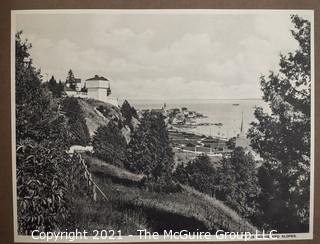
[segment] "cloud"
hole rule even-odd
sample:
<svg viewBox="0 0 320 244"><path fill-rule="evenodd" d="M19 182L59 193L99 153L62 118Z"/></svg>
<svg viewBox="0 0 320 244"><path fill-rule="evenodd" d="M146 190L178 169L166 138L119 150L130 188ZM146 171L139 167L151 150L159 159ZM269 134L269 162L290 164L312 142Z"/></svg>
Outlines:
<svg viewBox="0 0 320 244"><path fill-rule="evenodd" d="M139 33L134 32L132 29L126 28L113 29L109 30L104 28L92 34L92 40L93 44L99 47L111 49L123 53L131 50L127 49L139 48L142 46L147 45L152 39L154 35L153 31L149 30L144 31Z"/></svg>
<svg viewBox="0 0 320 244"><path fill-rule="evenodd" d="M115 81L113 84L113 95L120 97L125 97L131 99L159 99L157 100L166 99L185 99L196 98L209 99L213 97L218 98L222 98L227 95L228 91L222 89L219 83L200 80L188 81L181 77L173 77L165 78L161 77L150 80L144 79L146 80L132 79L129 83Z"/></svg>
<svg viewBox="0 0 320 244"><path fill-rule="evenodd" d="M261 96L258 79L261 74L265 74L270 70L277 70L280 52L284 53L297 49L297 44L290 34L291 25L289 15L279 12L275 14L238 15L174 15L170 16L150 15L87 15L83 16L62 15L52 16L48 18L38 15L20 18L19 25L33 44L31 54L36 65L41 68L44 73L53 74L56 78L64 80L67 74L68 69L72 68L76 76L85 80L95 74L99 74L112 79L113 93L122 98L131 97L152 98L236 98L257 97Z"/></svg>

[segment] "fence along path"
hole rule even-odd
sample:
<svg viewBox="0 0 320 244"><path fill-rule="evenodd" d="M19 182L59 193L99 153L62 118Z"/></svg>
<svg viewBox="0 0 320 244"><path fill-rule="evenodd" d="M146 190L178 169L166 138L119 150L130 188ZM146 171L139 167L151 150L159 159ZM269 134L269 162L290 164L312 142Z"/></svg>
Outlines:
<svg viewBox="0 0 320 244"><path fill-rule="evenodd" d="M108 200L107 196L104 193L100 188L94 181L92 177L92 174L88 171L87 166L84 159L79 154L81 164L85 171L85 177L87 180L88 185L93 187L93 200L95 201L97 200L97 196L96 189L100 193L105 200Z"/></svg>
<svg viewBox="0 0 320 244"><path fill-rule="evenodd" d="M84 177L87 182L87 186L90 187L92 187L92 196L94 201L97 201L97 192L101 194L101 195L104 200L108 200L108 198L104 192L101 189L95 182L93 179L92 175L89 171L84 159L82 158L80 154L73 150L71 150L67 152L71 155L78 157L78 161L84 173Z"/></svg>

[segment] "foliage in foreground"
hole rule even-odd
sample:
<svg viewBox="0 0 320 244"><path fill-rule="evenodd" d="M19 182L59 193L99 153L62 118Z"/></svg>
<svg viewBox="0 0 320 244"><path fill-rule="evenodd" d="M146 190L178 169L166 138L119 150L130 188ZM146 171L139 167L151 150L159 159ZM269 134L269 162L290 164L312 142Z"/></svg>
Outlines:
<svg viewBox="0 0 320 244"><path fill-rule="evenodd" d="M311 72L310 63L311 63L310 48L310 22L294 15L291 18L295 28L292 32L293 37L299 42L299 49L294 52L280 57L280 69L278 73L272 72L267 76L262 76L260 80L263 94L263 98L270 106L272 113L271 115L264 112L262 108L256 108L255 115L257 122L253 123L248 135L252 143L252 147L260 153L264 160L264 164L259 173L262 189L262 193L260 201L264 213L260 218L265 220L268 224L279 231L288 232L303 232L308 231L309 221L310 186L310 140L311 136L310 131Z"/></svg>
<svg viewBox="0 0 320 244"><path fill-rule="evenodd" d="M84 176L84 170L79 163L79 159L76 155L71 157L64 152L62 148L58 148L55 144L49 142L37 143L27 140L21 142L17 147L17 179L17 200L18 222L18 233L30 235L33 230L46 231L58 231L73 224L74 218L71 213L73 206L73 195L76 194L85 198L90 196L90 190L87 185Z"/></svg>
<svg viewBox="0 0 320 244"><path fill-rule="evenodd" d="M86 186L78 159L71 157L65 153L71 139L68 130L68 126L65 117L58 112L51 97L41 84L41 76L39 71L32 65L32 61L29 57L29 50L31 46L27 41L23 41L21 37L22 32L17 32L16 37L16 140L16 175L18 232L21 234L30 234L32 230L47 231L58 231L64 228L73 221L72 212L72 196L74 192L79 195L86 197L88 190Z"/></svg>

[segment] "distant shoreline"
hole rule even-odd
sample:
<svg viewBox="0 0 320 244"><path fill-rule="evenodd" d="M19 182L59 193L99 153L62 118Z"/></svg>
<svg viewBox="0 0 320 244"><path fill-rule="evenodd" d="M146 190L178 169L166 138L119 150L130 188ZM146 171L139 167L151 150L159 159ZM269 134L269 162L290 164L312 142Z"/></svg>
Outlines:
<svg viewBox="0 0 320 244"><path fill-rule="evenodd" d="M229 101L233 101L238 100L236 101L249 100L258 100L262 101L264 99L260 98L224 98L220 99L212 98L177 98L163 99L159 98L155 99L151 98L138 98L140 99L134 98L119 98L119 100L126 100L143 101L183 101L181 100L187 101L194 100L199 101L203 101L212 100L219 101L224 100Z"/></svg>

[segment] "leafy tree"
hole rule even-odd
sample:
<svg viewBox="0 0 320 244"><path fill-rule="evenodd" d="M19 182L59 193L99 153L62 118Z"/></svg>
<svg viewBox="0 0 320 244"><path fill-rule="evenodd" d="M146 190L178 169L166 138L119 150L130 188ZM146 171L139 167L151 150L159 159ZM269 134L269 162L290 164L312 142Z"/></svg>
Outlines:
<svg viewBox="0 0 320 244"><path fill-rule="evenodd" d="M67 177L66 172L68 159L56 146L46 142L42 143L38 143L28 140L22 140L17 146L17 189L18 203L17 207L18 213L18 232L21 234L30 234L34 230L46 231L59 229L62 222L66 221L69 216L69 211L66 206L69 200L67 197Z"/></svg>
<svg viewBox="0 0 320 244"><path fill-rule="evenodd" d="M88 186L87 181L84 177L84 169L79 162L78 154L71 157L65 153L64 149L59 147L56 143L48 141L36 142L27 139L19 142L16 153L17 157L17 175L16 179L17 185L17 200L18 234L30 235L33 230L46 231L59 231L73 226L75 221L72 210L74 203L73 195L88 198L92 196L92 189Z"/></svg>
<svg viewBox="0 0 320 244"><path fill-rule="evenodd" d="M126 160L126 150L127 144L125 139L121 131L117 125L111 120L106 126L100 126L95 133L93 139L93 143L94 155L99 158L107 162L115 165L121 167L123 167Z"/></svg>
<svg viewBox="0 0 320 244"><path fill-rule="evenodd" d="M174 173L174 178L183 184L187 184L204 193L211 195L215 195L215 186L217 179L217 174L216 170L213 166L208 156L204 155L200 155L195 159L187 163L187 165L179 164L176 169Z"/></svg>
<svg viewBox="0 0 320 244"><path fill-rule="evenodd" d="M275 216L274 213L279 211L277 210L284 207L284 201L279 199L275 200L271 200L274 198L274 189L273 182L274 180L271 174L270 165L266 164L262 164L262 166L258 168L258 173L257 177L258 177L259 186L261 187L261 191L256 201L259 203L259 212L256 213L256 216L254 221L256 225L264 229L272 229L272 226L276 226L276 222L278 221L281 216Z"/></svg>
<svg viewBox="0 0 320 244"><path fill-rule="evenodd" d="M169 140L168 132L165 125L163 116L161 113L153 112L146 112L143 117L140 125L138 129L133 133L132 138L129 144L128 153L128 160L127 167L134 171L146 174L149 178L153 178L157 179L163 176L170 176L174 164L173 155Z"/></svg>
<svg viewBox="0 0 320 244"><path fill-rule="evenodd" d="M226 142L226 146L227 145L229 149L235 149L236 141L236 137L232 137Z"/></svg>
<svg viewBox="0 0 320 244"><path fill-rule="evenodd" d="M78 99L73 97L67 97L63 100L62 104L63 110L68 118L68 126L70 134L71 139L70 139L72 144L81 145L87 145L90 141L90 137L87 125L81 107L78 102Z"/></svg>
<svg viewBox="0 0 320 244"><path fill-rule="evenodd" d="M255 115L257 122L253 122L247 136L251 139L253 149L258 151L264 160L265 168L265 174L268 174L272 180L272 191L262 184L264 194L269 194L269 200L264 199L268 204L264 203L265 207L266 215L270 214L275 221L272 222L272 227L284 232L300 232L308 230L309 213L310 183L310 130L311 72L310 65L311 61L310 56L310 22L295 15L291 16L294 27L292 34L299 44L298 50L280 56L280 68L278 72L271 72L267 77L263 75L260 79L263 98L270 106L272 113L270 114L265 113L262 108L256 108ZM266 210L275 205L278 206L270 213Z"/></svg>
<svg viewBox="0 0 320 244"><path fill-rule="evenodd" d="M232 153L230 158L224 158L222 161L222 165L218 172L219 178L217 186L217 198L218 198L224 201L231 207L239 212L243 216L247 216L251 217L256 213L257 209L257 203L256 199L259 193L258 180L256 174L256 164L253 157L250 153L246 153L242 147L236 147Z"/></svg>

